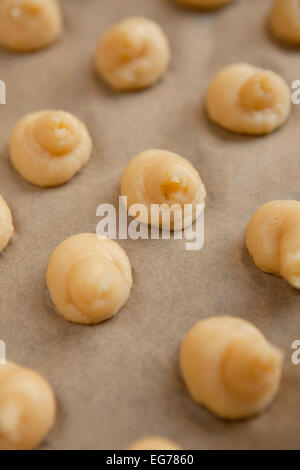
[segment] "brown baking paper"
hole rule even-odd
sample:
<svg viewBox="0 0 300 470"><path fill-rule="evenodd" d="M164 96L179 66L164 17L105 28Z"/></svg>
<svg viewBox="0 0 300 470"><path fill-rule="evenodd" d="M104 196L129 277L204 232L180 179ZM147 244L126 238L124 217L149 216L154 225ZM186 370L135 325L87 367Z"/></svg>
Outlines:
<svg viewBox="0 0 300 470"><path fill-rule="evenodd" d="M278 45L269 35L266 26L266 17L271 2L267 0L241 0L212 13L191 12L165 0L64 0L65 30L62 40L49 48L32 54L16 54L0 50L0 79L7 83L7 105L0 105L0 191L12 209L15 227L13 239L0 257L0 339L6 342L8 359L40 371L54 387L58 402L57 422L41 447L45 449L122 449L141 436L156 434L167 436L187 449L291 449L300 447L300 367L291 363L292 342L300 338L300 293L281 279L264 274L256 269L245 247L245 228L254 211L264 202L274 199L300 199L299 166L299 140L300 106L294 106L288 124L268 137L252 138L230 134L208 121L203 108L205 92L211 79L220 68L234 62L245 61L274 70L290 83L300 78L299 51ZM184 241L142 240L121 240L133 266L134 284L130 300L114 319L90 328L69 323L55 311L45 284L45 272L52 250L68 236L85 231L96 232L96 207L102 203L118 204L120 178L127 161L147 148L163 148L176 152L190 160L200 173L208 192L205 220L205 245L202 251L185 251ZM283 377L279 394L270 408L255 419L233 423L224 422L192 402L187 393L178 366L178 351L183 336L199 319L214 315L239 316L253 322L274 343L282 348L285 354ZM14 124L26 113L47 108L62 109L73 113L85 122L93 136L94 148L91 160L81 173L64 186L45 190L39 189L22 180L11 167L8 154L8 139ZM149 17L159 22L170 39L173 63L164 79L151 89L142 92L121 94L112 91L96 77L92 61L98 38L110 25L124 18L139 15Z"/></svg>

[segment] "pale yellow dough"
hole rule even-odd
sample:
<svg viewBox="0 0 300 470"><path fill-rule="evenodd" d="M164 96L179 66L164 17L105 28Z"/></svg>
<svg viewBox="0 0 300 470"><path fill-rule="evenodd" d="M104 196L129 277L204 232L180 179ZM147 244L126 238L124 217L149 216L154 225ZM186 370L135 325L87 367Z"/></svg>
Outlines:
<svg viewBox="0 0 300 470"><path fill-rule="evenodd" d="M135 90L145 88L154 84L157 80L163 76L167 69L170 62L170 48L168 40L160 26L153 21L140 17L134 17L125 20L109 29L101 38L98 45L96 56L96 68L100 76L113 88L117 90Z"/></svg>
<svg viewBox="0 0 300 470"><path fill-rule="evenodd" d="M175 2L185 6L201 9L207 9L205 10L217 8L225 5L233 1L234 0L174 0Z"/></svg>
<svg viewBox="0 0 300 470"><path fill-rule="evenodd" d="M0 44L15 51L29 51L39 49L48 45L54 41L61 35L63 27L62 15L60 5L57 0L1 0L0 5Z"/></svg>
<svg viewBox="0 0 300 470"><path fill-rule="evenodd" d="M274 0L271 10L270 17L270 26L271 30L275 37L283 41L299 45L300 43L300 4L299 0Z"/></svg>
<svg viewBox="0 0 300 470"><path fill-rule="evenodd" d="M258 268L265 272L281 276L287 280L294 287L300 289L300 201L293 201L284 200L282 201L272 201L265 204L255 213L247 227L247 231L246 242L249 252Z"/></svg>
<svg viewBox="0 0 300 470"><path fill-rule="evenodd" d="M39 374L29 369L21 367L8 361L6 364L0 364L0 450L28 450L36 448L41 442L54 424L56 411L56 403L53 391L47 381Z"/></svg>
<svg viewBox="0 0 300 470"><path fill-rule="evenodd" d="M0 253L2 252L9 242L13 234L14 230L12 217L11 212L6 202L0 194Z"/></svg>
<svg viewBox="0 0 300 470"><path fill-rule="evenodd" d="M158 436L149 436L136 441L127 449L130 450L182 450L177 444L166 438Z"/></svg>
<svg viewBox="0 0 300 470"><path fill-rule="evenodd" d="M291 110L291 93L289 87L282 77L271 71L261 69L245 63L237 63L229 66L220 71L211 83L206 96L206 105L208 114L211 120L228 130L238 133L258 135L268 134L281 126L287 119Z"/></svg>
<svg viewBox="0 0 300 470"><path fill-rule="evenodd" d="M180 364L183 376L190 394L195 402L206 407L218 416L222 418L231 420L248 418L263 411L271 402L278 391L281 377L282 361L282 353L268 342L259 330L252 324L242 319L224 316L201 320L186 335L181 346L180 355Z"/></svg>
<svg viewBox="0 0 300 470"><path fill-rule="evenodd" d="M63 111L46 110L29 114L20 120L15 127L11 135L10 142L10 155L12 163L17 171L24 179L33 184L42 187L50 187L60 185L68 181L86 164L90 157L92 148L92 141L86 126L73 115Z"/></svg>
<svg viewBox="0 0 300 470"><path fill-rule="evenodd" d="M176 230L192 224L196 217L197 211L196 205L205 204L206 190L198 173L189 161L182 157L174 153L164 150L155 149L142 152L131 160L124 171L121 182L121 195L127 197L127 206L129 214L134 216L133 210L135 204L142 204L147 209L147 214L139 213L137 219L144 223L159 226L164 228L168 228L168 221L171 221L171 228ZM156 204L161 207L161 212L159 220L155 221L151 216L151 205ZM190 205L192 209L190 222L183 221L184 211L184 205Z"/></svg>
<svg viewBox="0 0 300 470"><path fill-rule="evenodd" d="M60 313L69 321L84 324L95 324L110 318L116 314L126 302L129 297L132 284L132 278L130 262L124 250L115 242L106 238L100 238L96 234L84 233L72 236L60 244L54 251L50 259L46 276L47 284L53 302Z"/></svg>

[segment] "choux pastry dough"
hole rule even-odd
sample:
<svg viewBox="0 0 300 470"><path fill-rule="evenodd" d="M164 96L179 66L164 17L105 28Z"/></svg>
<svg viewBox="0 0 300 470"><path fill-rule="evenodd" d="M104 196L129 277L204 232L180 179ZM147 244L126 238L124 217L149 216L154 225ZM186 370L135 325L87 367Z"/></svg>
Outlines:
<svg viewBox="0 0 300 470"><path fill-rule="evenodd" d="M285 42L288 42L292 44L300 45L300 7L299 0L274 0L271 10L270 17L270 26L271 30L275 37Z"/></svg>
<svg viewBox="0 0 300 470"><path fill-rule="evenodd" d="M234 0L175 0L178 4L182 4L182 5L194 8L203 9L207 9L205 10L217 8L225 5L233 1Z"/></svg>
<svg viewBox="0 0 300 470"><path fill-rule="evenodd" d="M259 135L268 134L281 126L287 119L290 113L291 107L291 95L290 90L286 82L278 75L271 71L261 69L245 63L237 63L229 66L220 71L211 83L206 96L206 105L208 114L211 120L228 130L233 132L246 134Z"/></svg>
<svg viewBox="0 0 300 470"><path fill-rule="evenodd" d="M253 325L242 319L224 316L201 320L186 335L181 346L180 355L180 364L183 376L190 394L195 402L206 407L219 417L230 420L247 418L261 412L271 403L279 388L282 364L282 353L268 342L259 330Z"/></svg>
<svg viewBox="0 0 300 470"><path fill-rule="evenodd" d="M53 425L55 420L56 408L56 403L53 391L51 387L43 377L37 373L29 369L21 367L8 361L6 364L0 364L0 450L30 450L35 448L39 445Z"/></svg>
<svg viewBox="0 0 300 470"><path fill-rule="evenodd" d="M281 276L287 280L294 287L300 289L300 201L293 201L284 200L282 201L272 201L265 204L257 210L249 223L247 228L246 243L250 254L253 258L254 262L259 269L265 272Z"/></svg>
<svg viewBox="0 0 300 470"><path fill-rule="evenodd" d="M147 209L148 216L144 218L142 213L137 217L141 222L159 226L165 228L162 215L156 223L151 217L151 205L156 204L162 207L162 213L169 214L169 219L171 223L171 229L182 228L183 210L184 205L188 204L192 206L192 216L190 224L196 219L196 205L205 203L206 192L205 187L197 171L188 160L174 153L164 150L153 149L142 152L131 160L124 171L121 182L121 195L127 197L127 206L129 215L133 215L130 208L135 204L143 204ZM178 205L178 209L171 213L172 205Z"/></svg>
<svg viewBox="0 0 300 470"><path fill-rule="evenodd" d="M61 35L63 27L62 14L58 0L1 0L0 5L0 44L15 51L30 51L42 48L48 45L54 41Z"/></svg>
<svg viewBox="0 0 300 470"><path fill-rule="evenodd" d="M7 204L1 195L0 196L0 254L9 242L13 234L14 230L12 217L11 212Z"/></svg>
<svg viewBox="0 0 300 470"><path fill-rule="evenodd" d="M99 42L96 54L96 68L99 74L112 88L122 91L135 90L145 88L154 84L157 80L163 76L167 69L170 62L170 48L168 40L160 26L153 21L140 17L134 17L125 20L109 29L101 38Z"/></svg>
<svg viewBox="0 0 300 470"><path fill-rule="evenodd" d="M17 123L11 135L10 142L10 155L12 163L16 170L24 179L33 184L42 187L50 187L60 185L68 181L86 164L90 157L92 148L92 141L86 126L73 115L63 111L46 110L46 111L35 112L27 115Z"/></svg>
<svg viewBox="0 0 300 470"><path fill-rule="evenodd" d="M72 236L61 243L54 251L50 259L46 276L47 284L53 302L60 313L69 321L84 324L96 324L114 316L126 302L130 294L132 283L131 265L125 252L116 242L106 238L102 239L95 234L89 233L85 233Z"/></svg>
<svg viewBox="0 0 300 470"><path fill-rule="evenodd" d="M158 436L149 436L136 441L127 449L130 450L141 450L139 451L146 450L182 450L179 446L170 440L166 438Z"/></svg>

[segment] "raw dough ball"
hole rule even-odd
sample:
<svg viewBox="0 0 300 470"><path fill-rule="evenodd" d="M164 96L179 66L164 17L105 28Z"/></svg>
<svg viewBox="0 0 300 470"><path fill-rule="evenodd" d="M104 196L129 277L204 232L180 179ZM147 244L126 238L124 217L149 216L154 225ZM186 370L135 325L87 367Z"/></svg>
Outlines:
<svg viewBox="0 0 300 470"><path fill-rule="evenodd" d="M282 364L282 355L280 351L269 343L256 327L244 320L237 318L222 316L202 320L193 327L184 338L180 353L180 364L183 376L190 394L196 403L203 405L220 417L233 420L247 418L261 412L271 403L279 388Z"/></svg>
<svg viewBox="0 0 300 470"><path fill-rule="evenodd" d="M224 128L237 133L260 135L270 133L282 125L287 119L290 113L291 107L291 92L286 82L278 75L271 71L260 69L251 65L243 63L238 63L227 67L220 71L213 80L207 93L206 102L207 110L209 115L212 120Z"/></svg>
<svg viewBox="0 0 300 470"><path fill-rule="evenodd" d="M127 449L129 450L182 450L179 446L168 439L158 436L149 436L151 437L146 437L135 442Z"/></svg>
<svg viewBox="0 0 300 470"><path fill-rule="evenodd" d="M141 17L134 17L125 20L109 29L99 41L96 57L96 68L101 77L113 88L117 90L132 90L145 88L150 86L163 76L170 62L170 48L167 38L159 25L152 21Z"/></svg>
<svg viewBox="0 0 300 470"><path fill-rule="evenodd" d="M149 150L141 153L131 160L127 166L123 174L121 184L121 195L127 197L127 204L129 215L134 216L132 209L134 204L141 204L145 206L147 210L148 217L141 214L137 217L141 222L159 226L167 229L169 219L171 222L171 228L176 229L182 229L184 225L187 226L192 224L196 217L196 204L205 204L206 191L204 186L198 173L191 163L182 157L174 153L164 150ZM167 224L165 223L162 214L157 224L151 217L151 204L157 204L161 206L162 213L166 215ZM192 207L190 222L185 221L183 225L183 205L188 204ZM178 208L172 212L172 205L178 205Z"/></svg>
<svg viewBox="0 0 300 470"><path fill-rule="evenodd" d="M95 234L85 233L69 237L55 249L50 260L46 276L48 288L52 299L58 311L67 319L72 322L84 324L96 324L114 316L126 302L129 296L132 285L132 279L130 263L124 250L115 242L109 239L102 239Z"/></svg>
<svg viewBox="0 0 300 470"><path fill-rule="evenodd" d="M54 41L61 35L63 26L61 9L57 0L1 0L0 5L0 43L6 47L16 51L27 51L39 49L48 45Z"/></svg>
<svg viewBox="0 0 300 470"><path fill-rule="evenodd" d="M92 143L91 138L85 125L74 116L64 111L59 111L48 110L29 114L19 121L13 130L10 141L10 155L12 163L17 171L24 179L33 184L42 187L58 186L70 180L89 160L92 148Z"/></svg>
<svg viewBox="0 0 300 470"><path fill-rule="evenodd" d="M299 0L274 0L273 5L271 9L270 20L270 25L272 33L279 39L288 42L296 44L300 44L300 5Z"/></svg>
<svg viewBox="0 0 300 470"><path fill-rule="evenodd" d="M0 450L28 450L36 448L44 438L54 423L56 410L56 404L53 390L43 377L30 369L24 368L10 362L4 364L0 364Z"/></svg>
<svg viewBox="0 0 300 470"><path fill-rule="evenodd" d="M202 9L212 9L220 7L232 2L232 0L176 0L174 1L185 6Z"/></svg>
<svg viewBox="0 0 300 470"><path fill-rule="evenodd" d="M6 247L10 240L13 234L14 229L13 224L11 212L8 206L0 194L0 253Z"/></svg>
<svg viewBox="0 0 300 470"><path fill-rule="evenodd" d="M250 254L258 268L265 272L278 275L284 278L293 286L300 289L300 201L272 201L265 204L255 213L250 222L247 229L246 243Z"/></svg>

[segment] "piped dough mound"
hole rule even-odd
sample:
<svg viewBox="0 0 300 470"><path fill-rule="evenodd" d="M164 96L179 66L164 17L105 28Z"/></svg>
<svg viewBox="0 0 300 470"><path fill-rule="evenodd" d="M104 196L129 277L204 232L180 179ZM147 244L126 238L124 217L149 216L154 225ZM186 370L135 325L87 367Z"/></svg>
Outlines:
<svg viewBox="0 0 300 470"><path fill-rule="evenodd" d="M21 367L8 361L6 364L0 364L0 450L28 450L35 449L42 441L54 424L56 411L56 403L53 391L47 381L39 374L29 369Z"/></svg>
<svg viewBox="0 0 300 470"><path fill-rule="evenodd" d="M50 259L46 276L47 284L53 302L60 313L69 321L84 324L95 324L110 318L116 314L126 302L129 297L132 284L131 266L125 251L115 242L107 238L102 239L95 234L85 233L72 236L60 244L54 251Z"/></svg>
<svg viewBox="0 0 300 470"><path fill-rule="evenodd" d="M142 89L151 86L165 74L170 62L170 48L168 40L166 36L158 24L153 21L140 17L134 17L125 20L109 29L101 38L98 45L96 56L96 68L100 76L106 82L113 88L117 90L124 91Z"/></svg>
<svg viewBox="0 0 300 470"><path fill-rule="evenodd" d="M121 182L121 195L127 198L127 208L130 216L135 217L143 223L169 229L180 230L192 224L195 218L199 215L197 205L205 206L206 190L197 171L188 160L174 153L164 150L153 149L142 152L131 160L124 171ZM159 205L160 213L157 220L151 210L153 205ZM189 205L190 212L184 209L184 205ZM137 205L141 205L141 212L137 211Z"/></svg>
<svg viewBox="0 0 300 470"><path fill-rule="evenodd" d="M281 276L287 280L294 287L300 289L300 201L295 201L284 200L282 201L272 201L265 204L256 211L249 223L247 229L246 242L248 250L253 259L256 266L261 270L265 272Z"/></svg>
<svg viewBox="0 0 300 470"><path fill-rule="evenodd" d="M1 0L0 5L0 44L12 50L21 52L30 51L42 48L53 42L61 35L63 28L62 12L59 4L57 0Z"/></svg>
<svg viewBox="0 0 300 470"><path fill-rule="evenodd" d="M300 45L300 4L299 0L274 0L271 10L270 17L270 21L269 21L271 30L274 36L282 41L297 45Z"/></svg>
<svg viewBox="0 0 300 470"><path fill-rule="evenodd" d="M232 2L234 0L174 0L175 2L184 6L185 6L197 9L201 9L206 10L213 9L224 6L225 5Z"/></svg>
<svg viewBox="0 0 300 470"><path fill-rule="evenodd" d="M29 114L20 120L15 127L10 138L10 155L12 163L18 173L27 181L35 185L42 187L50 187L60 185L68 181L86 164L90 157L92 148L92 141L86 126L73 115L63 111L46 110Z"/></svg>
<svg viewBox="0 0 300 470"><path fill-rule="evenodd" d="M228 130L237 133L257 135L268 134L281 126L287 119L291 110L291 93L289 87L282 77L271 71L261 69L245 63L237 63L229 66L220 71L213 80L210 85L206 97L206 105L208 114L211 120Z"/></svg>
<svg viewBox="0 0 300 470"><path fill-rule="evenodd" d="M141 450L139 451L146 450L182 450L177 444L166 438L158 436L149 436L136 441L127 449L130 450Z"/></svg>
<svg viewBox="0 0 300 470"><path fill-rule="evenodd" d="M270 404L278 391L280 382L282 365L282 353L268 342L259 330L252 324L242 319L224 316L201 320L187 334L182 343L180 353L180 367L190 395L197 404L204 406L221 418L232 420L248 418L261 412Z"/></svg>
<svg viewBox="0 0 300 470"><path fill-rule="evenodd" d="M0 253L2 252L9 242L13 234L14 230L12 216L11 212L6 202L0 194Z"/></svg>

